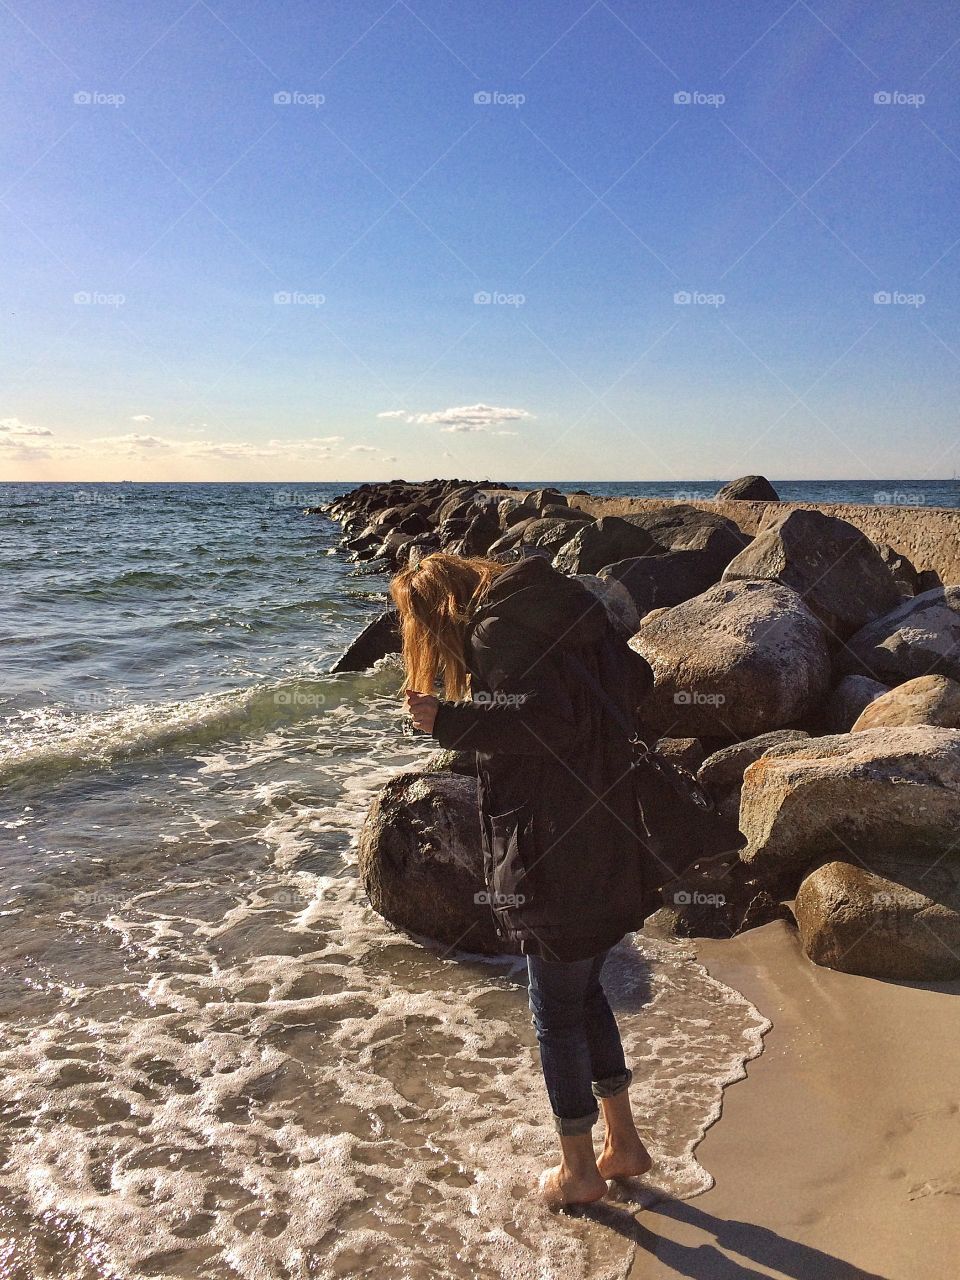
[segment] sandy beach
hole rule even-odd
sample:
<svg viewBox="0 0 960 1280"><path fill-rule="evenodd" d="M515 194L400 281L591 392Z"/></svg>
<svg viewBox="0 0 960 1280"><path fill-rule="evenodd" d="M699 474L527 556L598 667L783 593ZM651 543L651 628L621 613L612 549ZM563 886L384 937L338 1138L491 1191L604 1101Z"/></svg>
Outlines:
<svg viewBox="0 0 960 1280"><path fill-rule="evenodd" d="M960 983L900 984L872 980L816 967L803 956L794 931L781 921L727 941L699 941L698 957L713 976L741 991L774 1022L761 1057L747 1065L747 1079L726 1089L722 1116L698 1148L697 1157L716 1180L715 1188L691 1201L660 1204L638 1215L637 1254L630 1280L685 1276L706 1280L742 1280L754 1276L788 1277L794 1280L857 1280L955 1280L960 1249L960 1147L957 1124L960 1111L960 1063L955 999Z"/></svg>

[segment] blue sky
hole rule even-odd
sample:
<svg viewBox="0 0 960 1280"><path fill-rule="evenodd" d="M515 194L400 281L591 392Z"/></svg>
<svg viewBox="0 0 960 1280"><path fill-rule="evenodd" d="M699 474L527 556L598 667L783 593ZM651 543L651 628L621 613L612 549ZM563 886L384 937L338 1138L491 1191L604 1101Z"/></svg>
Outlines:
<svg viewBox="0 0 960 1280"><path fill-rule="evenodd" d="M956 108L960 13L951 3L588 3L456 3L154 0L148 5L16 0L0 9L3 54L0 214L4 251L0 477L11 479L368 479L441 474L509 479L702 479L760 471L777 478L948 476L960 468L957 385L960 372L960 130Z"/></svg>

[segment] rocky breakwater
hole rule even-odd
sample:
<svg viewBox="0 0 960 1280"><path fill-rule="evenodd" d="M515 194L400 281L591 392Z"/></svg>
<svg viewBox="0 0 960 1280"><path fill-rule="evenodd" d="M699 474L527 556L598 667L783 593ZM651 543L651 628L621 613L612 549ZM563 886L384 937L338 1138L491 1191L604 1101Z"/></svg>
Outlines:
<svg viewBox="0 0 960 1280"><path fill-rule="evenodd" d="M647 739L692 766L722 812L736 814L747 845L739 852L689 867L677 881L664 885L660 921L681 932L726 936L792 910L806 954L819 964L879 977L922 979L960 976L960 586L915 592L923 580L847 521L818 512L774 510L752 536L729 517L684 504L596 519L568 508L564 494L432 480L423 485L362 486L326 511L344 522L344 547L358 559L395 567L436 548L496 556L541 555L596 589L655 673L655 688L642 712ZM401 928L470 950L497 950L485 897L472 757L438 755L427 772L400 775L376 799L361 838L361 869L373 906Z"/></svg>

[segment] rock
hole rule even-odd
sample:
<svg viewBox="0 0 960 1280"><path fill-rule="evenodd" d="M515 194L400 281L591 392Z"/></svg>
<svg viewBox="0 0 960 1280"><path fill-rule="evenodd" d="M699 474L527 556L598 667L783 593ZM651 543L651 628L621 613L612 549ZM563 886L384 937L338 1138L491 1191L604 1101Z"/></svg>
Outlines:
<svg viewBox="0 0 960 1280"><path fill-rule="evenodd" d="M960 683L945 676L931 675L916 678L885 692L870 702L853 725L852 732L887 726L928 724L949 728L960 728Z"/></svg>
<svg viewBox="0 0 960 1280"><path fill-rule="evenodd" d="M796 729L783 729L769 732L719 749L704 759L697 772L697 779L718 804L734 790L739 794L745 769L751 764L762 757L770 748L785 742L800 742L810 737L805 731Z"/></svg>
<svg viewBox="0 0 960 1280"><path fill-rule="evenodd" d="M376 796L364 822L359 839L359 873L373 908L391 923L410 932L465 951L495 954L510 950L496 936L493 915L485 900L481 835L475 780L456 773L401 773L390 780Z"/></svg>
<svg viewBox="0 0 960 1280"><path fill-rule="evenodd" d="M843 669L866 675L889 684L895 684L929 674L941 674L960 681L960 585L932 589L905 601L886 615L870 623L852 636L839 660Z"/></svg>
<svg viewBox="0 0 960 1280"><path fill-rule="evenodd" d="M933 853L937 858L955 846L960 825L960 731L924 725L866 730L774 746L745 770L738 825L748 840L740 858L757 869L767 882L789 893L809 866L843 847L849 855L867 860L908 849L917 855Z"/></svg>
<svg viewBox="0 0 960 1280"><path fill-rule="evenodd" d="M546 488L528 493L523 500L524 505L532 507L538 512L542 512L543 508L548 505L559 506L557 505L568 506L566 495L554 488Z"/></svg>
<svg viewBox="0 0 960 1280"><path fill-rule="evenodd" d="M909 598L915 595L921 590L919 576L915 568L908 558L887 544L874 542L874 544L897 585L902 597Z"/></svg>
<svg viewBox="0 0 960 1280"><path fill-rule="evenodd" d="M539 517L524 523L519 541L525 545L546 547L553 554L572 537L582 522L563 517Z"/></svg>
<svg viewBox="0 0 960 1280"><path fill-rule="evenodd" d="M792 920L791 912L761 885L733 852L696 862L681 875L669 881L661 890L663 905L647 922L675 936L728 937L777 919Z"/></svg>
<svg viewBox="0 0 960 1280"><path fill-rule="evenodd" d="M331 669L331 673L363 671L373 666L377 660L389 654L399 654L402 648L398 624L398 616L396 610L387 610L367 625L360 634L347 648Z"/></svg>
<svg viewBox="0 0 960 1280"><path fill-rule="evenodd" d="M473 505L473 501L480 491L478 485L470 484L456 489L441 501L434 513L434 524L441 525L445 520L465 515Z"/></svg>
<svg viewBox="0 0 960 1280"><path fill-rule="evenodd" d="M629 593L622 585L614 580L606 580L594 575L579 574L575 577L601 600L609 615L622 633L628 637L634 634L639 624L639 615Z"/></svg>
<svg viewBox="0 0 960 1280"><path fill-rule="evenodd" d="M832 635L840 641L895 607L901 597L897 584L873 543L853 524L814 510L794 509L780 516L770 524L763 524L756 538L726 566L721 580L765 579L781 582L797 591Z"/></svg>
<svg viewBox="0 0 960 1280"><path fill-rule="evenodd" d="M500 501L497 508L500 525L505 531L513 525L531 518L531 511L513 498L505 498Z"/></svg>
<svg viewBox="0 0 960 1280"><path fill-rule="evenodd" d="M848 732L869 703L887 691L888 686L865 676L852 674L844 676L830 693L820 709L818 729L824 734L835 734Z"/></svg>
<svg viewBox="0 0 960 1280"><path fill-rule="evenodd" d="M955 863L932 866L927 862L899 858L880 871L838 860L822 865L805 878L797 894L795 912L804 951L815 963L849 973L889 980L930 981L960 977L960 869Z"/></svg>
<svg viewBox="0 0 960 1280"><path fill-rule="evenodd" d="M423 772L448 772L473 777L477 777L477 757L475 751L465 751L449 749L437 749L428 756L423 765Z"/></svg>
<svg viewBox="0 0 960 1280"><path fill-rule="evenodd" d="M650 572L649 566L653 561L653 557L635 557L615 562L600 569L597 576L601 579L617 581L627 589L635 605L638 617L642 618L653 608L657 588L654 574Z"/></svg>
<svg viewBox="0 0 960 1280"><path fill-rule="evenodd" d="M737 581L719 585L673 608L656 610L643 619L630 644L651 663L656 684L644 707L644 720L669 736L716 736L726 739L755 736L774 729L793 726L818 701L827 687L831 667L823 629L796 592L776 582Z"/></svg>
<svg viewBox="0 0 960 1280"><path fill-rule="evenodd" d="M738 478L722 487L715 495L714 501L731 500L779 501L779 495L767 479L762 476L751 475Z"/></svg>
<svg viewBox="0 0 960 1280"><path fill-rule="evenodd" d="M705 749L700 739L691 737L681 738L662 737L655 743L655 750L672 762L695 774L705 758Z"/></svg>
<svg viewBox="0 0 960 1280"><path fill-rule="evenodd" d="M714 513L683 504L677 504L659 510L635 513L623 517L606 516L584 525L558 553L554 561L555 567L568 572L597 572L605 566L627 559L662 556L672 552L690 553L687 573L696 572L704 587L718 581L726 565L743 549L747 539L733 522ZM661 582L665 587L670 574L670 567L665 565Z"/></svg>
<svg viewBox="0 0 960 1280"><path fill-rule="evenodd" d="M548 504L540 509L540 518L557 518L565 520L574 525L590 522L594 519L590 514L576 508L558 504ZM575 527L572 532L576 531Z"/></svg>

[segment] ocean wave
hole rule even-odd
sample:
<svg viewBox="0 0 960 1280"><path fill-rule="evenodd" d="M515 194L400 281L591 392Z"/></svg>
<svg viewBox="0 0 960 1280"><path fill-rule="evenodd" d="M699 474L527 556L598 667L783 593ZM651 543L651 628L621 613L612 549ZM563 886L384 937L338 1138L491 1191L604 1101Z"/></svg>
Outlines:
<svg viewBox="0 0 960 1280"><path fill-rule="evenodd" d="M0 782L31 781L80 769L101 768L119 761L210 744L229 737L258 735L288 723L301 722L336 713L339 707L355 704L362 695L394 693L399 683L395 665L386 659L369 673L346 673L315 679L292 679L227 693L209 694L164 704L135 704L77 715L49 714L39 721L31 714L24 714L22 731L13 721L7 740L0 743Z"/></svg>

